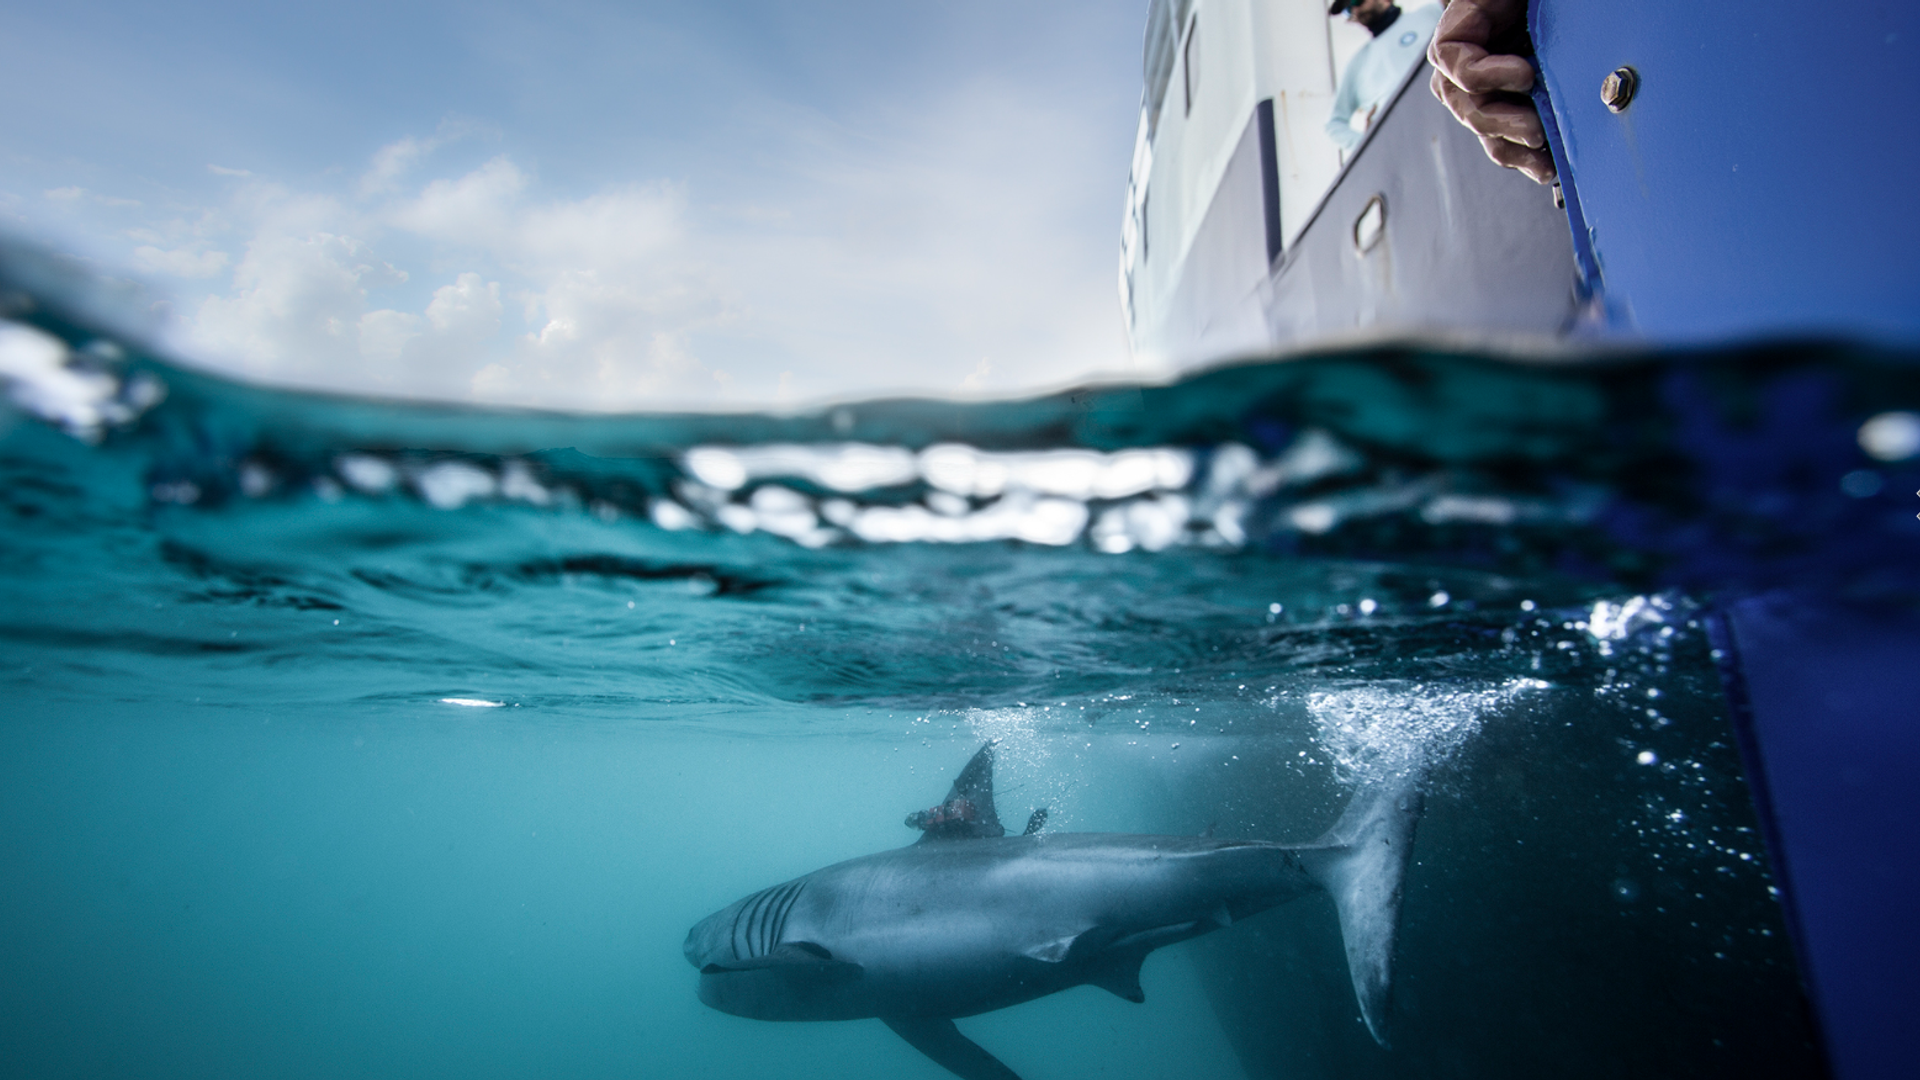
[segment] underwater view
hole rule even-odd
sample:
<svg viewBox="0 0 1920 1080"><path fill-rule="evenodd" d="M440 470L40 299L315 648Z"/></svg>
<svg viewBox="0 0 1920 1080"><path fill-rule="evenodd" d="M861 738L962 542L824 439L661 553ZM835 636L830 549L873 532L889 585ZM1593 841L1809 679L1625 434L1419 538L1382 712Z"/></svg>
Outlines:
<svg viewBox="0 0 1920 1080"><path fill-rule="evenodd" d="M1920 368L1920 218L1887 210L1887 179L1916 175L1916 6L1880 2L1825 19L1781 0L1067 0L1046 4L337 0L316 4L82 2L10 6L0 48L0 456L0 1080L1515 1080L1641 1077L1906 1080L1920 974Z"/></svg>
<svg viewBox="0 0 1920 1080"><path fill-rule="evenodd" d="M1881 450L1920 401L1920 370L1896 356L1830 345L1626 358L1574 367L1394 348L1221 368L1166 386L1103 386L1012 402L874 401L797 414L580 416L387 403L250 387L157 360L76 322L19 304L0 332L9 400L0 428L0 640L4 640L0 1056L18 1076L942 1077L940 1033L872 1019L771 1022L703 1005L708 980L823 969L879 980L796 929L827 902L763 889L921 840L1012 852L1125 851L1227 858L1272 851L1299 887L1220 884L1203 917L1014 944L1034 971L1065 971L1096 946L1122 958L958 1020L978 1076L1101 1077L1824 1075L1826 1067L1726 689L1718 591L1774 585L1906 596L1920 463ZM1356 878L1316 860L1376 803L1399 821L1400 856ZM1022 893L1036 928L1077 904L1108 914L1145 904L1143 878L1119 874L1073 894ZM991 867L952 871L900 905L963 914L1007 882ZM704 969L690 930L745 897L734 932L760 935ZM913 1013L912 996L965 989L937 973L868 1008ZM969 787L961 771L989 745L990 785Z"/></svg>

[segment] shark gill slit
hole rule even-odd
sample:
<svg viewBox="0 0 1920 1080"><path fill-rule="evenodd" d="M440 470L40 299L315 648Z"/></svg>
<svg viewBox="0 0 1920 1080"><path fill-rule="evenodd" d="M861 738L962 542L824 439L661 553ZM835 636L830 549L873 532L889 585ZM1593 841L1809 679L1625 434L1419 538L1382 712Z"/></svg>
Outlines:
<svg viewBox="0 0 1920 1080"><path fill-rule="evenodd" d="M765 956L771 953L772 945L770 932L775 910L778 907L785 885L768 891L765 901L757 910L753 930L753 941L756 947L756 955Z"/></svg>
<svg viewBox="0 0 1920 1080"><path fill-rule="evenodd" d="M758 911L766 902L774 889L767 889L755 894L741 909L733 922L731 940L736 960L749 960L760 954L755 950L754 921Z"/></svg>
<svg viewBox="0 0 1920 1080"><path fill-rule="evenodd" d="M803 886L804 882L791 882L757 893L737 916L733 926L732 943L736 960L746 960L769 955L778 944L794 900Z"/></svg>
<svg viewBox="0 0 1920 1080"><path fill-rule="evenodd" d="M787 894L791 891L793 885L789 884L772 890L767 902L760 910L756 930L757 942L761 955L769 955L778 943L777 921L782 913Z"/></svg>
<svg viewBox="0 0 1920 1080"><path fill-rule="evenodd" d="M778 946L784 940L784 929L789 915L798 896L805 886L804 879L791 884L780 903L770 939L770 948Z"/></svg>

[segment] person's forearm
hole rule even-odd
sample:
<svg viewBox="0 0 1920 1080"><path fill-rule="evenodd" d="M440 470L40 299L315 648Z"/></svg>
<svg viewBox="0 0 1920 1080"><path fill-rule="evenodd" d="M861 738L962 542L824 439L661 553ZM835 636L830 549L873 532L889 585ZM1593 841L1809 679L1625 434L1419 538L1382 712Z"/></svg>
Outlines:
<svg viewBox="0 0 1920 1080"><path fill-rule="evenodd" d="M1329 121L1325 126L1325 130L1331 138L1345 150L1352 150L1359 142L1362 134L1351 126L1350 118L1337 118Z"/></svg>
<svg viewBox="0 0 1920 1080"><path fill-rule="evenodd" d="M1541 184L1557 179L1539 115L1531 103L1516 101L1510 95L1527 93L1533 87L1534 73L1526 57L1498 51L1502 42L1525 30L1526 0L1449 0L1429 46L1428 57L1435 70L1430 84L1432 91L1463 125L1475 132L1492 161L1519 170Z"/></svg>

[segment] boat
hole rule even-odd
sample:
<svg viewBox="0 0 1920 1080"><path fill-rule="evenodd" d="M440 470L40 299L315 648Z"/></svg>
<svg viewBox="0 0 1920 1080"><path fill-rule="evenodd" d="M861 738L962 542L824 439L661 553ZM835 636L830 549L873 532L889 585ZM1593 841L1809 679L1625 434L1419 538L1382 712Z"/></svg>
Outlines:
<svg viewBox="0 0 1920 1080"><path fill-rule="evenodd" d="M1561 180L1550 190L1497 166L1428 91L1430 65L1415 64L1346 160L1323 130L1340 68L1366 34L1329 17L1323 0L1154 0L1145 35L1142 102L1121 230L1120 296L1133 350L1144 367L1177 370L1239 356L1270 356L1364 341L1414 337L1539 354L1591 346L1684 346L1782 338L1837 337L1910 347L1920 342L1920 223L1900 203L1920 171L1920 149L1906 136L1920 107L1920 64L1909 55L1920 29L1903 5L1880 5L1841 17L1812 17L1784 0L1684 4L1532 0L1529 23L1539 77L1535 91ZM1627 98L1610 102L1605 88L1626 82Z"/></svg>
<svg viewBox="0 0 1920 1080"><path fill-rule="evenodd" d="M1920 173L1913 118L1920 115L1920 20L1910 5L1874 4L1829 13L1782 1L1531 0L1526 9L1538 108L1559 178L1550 188L1495 165L1430 91L1431 65L1414 63L1348 155L1323 132L1341 67L1361 38L1329 16L1325 0L1153 0L1145 32L1142 103L1121 228L1119 294L1137 364L1173 373L1230 361L1378 347L1459 349L1576 366L1637 356L1681 371L1701 351L1747 348L1756 368L1805 343L1870 352L1878 363L1910 370L1920 353L1920 219L1904 204ZM1920 845L1909 822L1920 816L1920 729L1911 722L1920 692L1920 624L1911 590L1848 571L1849 586L1756 587L1731 572L1703 580L1727 697L1832 1072L1845 1079L1905 1075L1904 1018L1920 995L1920 939L1908 909L1920 885ZM1738 429L1674 398L1667 405L1699 419L1689 467L1702 476L1754 456ZM1809 571L1837 569L1852 538L1832 534L1815 543ZM1910 538L1895 543L1893 559L1920 559Z"/></svg>

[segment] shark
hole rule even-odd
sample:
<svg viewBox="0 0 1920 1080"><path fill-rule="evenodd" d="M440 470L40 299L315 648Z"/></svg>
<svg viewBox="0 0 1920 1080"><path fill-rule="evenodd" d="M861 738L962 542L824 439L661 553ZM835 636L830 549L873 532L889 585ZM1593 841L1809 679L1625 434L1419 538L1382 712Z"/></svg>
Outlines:
<svg viewBox="0 0 1920 1080"><path fill-rule="evenodd" d="M905 820L923 834L911 845L840 862L740 899L695 924L684 942L684 956L699 971L698 998L723 1013L769 1021L839 1021L877 1018L933 1061L964 1080L1020 1080L1012 1069L961 1033L954 1021L1090 984L1140 1004L1142 962L1154 950L1218 931L1311 892L1324 890L1334 902L1360 1018L1384 1048L1394 946L1406 871L1423 801L1419 774L1362 786L1327 833L1306 845L1196 836L1047 832L1045 810L1035 811L1022 835L1007 835L993 798L994 746L990 740L972 756L941 803Z"/></svg>

